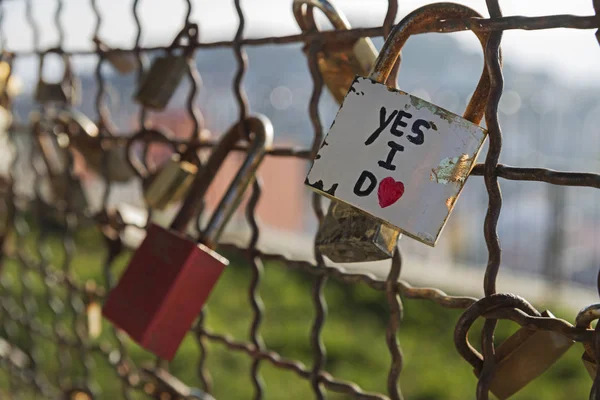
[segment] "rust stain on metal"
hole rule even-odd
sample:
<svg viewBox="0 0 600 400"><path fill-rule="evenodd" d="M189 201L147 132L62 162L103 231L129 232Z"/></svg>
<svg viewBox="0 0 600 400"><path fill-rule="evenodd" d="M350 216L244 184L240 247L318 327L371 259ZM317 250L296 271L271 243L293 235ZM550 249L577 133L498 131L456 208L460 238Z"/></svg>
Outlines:
<svg viewBox="0 0 600 400"><path fill-rule="evenodd" d="M464 182L469 172L469 167L472 162L472 158L465 154L458 157L446 158L442 159L437 167L433 169L430 175L430 180L440 184L456 183L460 183Z"/></svg>
<svg viewBox="0 0 600 400"><path fill-rule="evenodd" d="M456 200L456 196L450 196L446 201L446 205L449 211L451 210Z"/></svg>

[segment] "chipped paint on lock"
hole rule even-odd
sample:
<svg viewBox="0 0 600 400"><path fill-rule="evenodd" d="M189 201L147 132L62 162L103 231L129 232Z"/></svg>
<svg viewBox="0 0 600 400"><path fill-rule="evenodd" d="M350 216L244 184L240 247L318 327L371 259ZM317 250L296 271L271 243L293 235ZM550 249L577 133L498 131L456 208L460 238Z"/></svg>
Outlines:
<svg viewBox="0 0 600 400"><path fill-rule="evenodd" d="M465 181L470 171L472 160L467 154L462 154L461 156L450 158L446 158L442 159L438 166L431 171L430 180L441 184L456 183L461 183Z"/></svg>
<svg viewBox="0 0 600 400"><path fill-rule="evenodd" d="M431 246L435 244L459 195L486 136L484 129L452 113L402 91L391 88L367 78L357 77L349 90L325 139L327 144L320 148L305 182L312 189L325 196L348 204L381 221L388 223L409 236Z"/></svg>
<svg viewBox="0 0 600 400"><path fill-rule="evenodd" d="M455 202L457 197L455 196L453 196L446 199L446 206L449 211L451 211Z"/></svg>

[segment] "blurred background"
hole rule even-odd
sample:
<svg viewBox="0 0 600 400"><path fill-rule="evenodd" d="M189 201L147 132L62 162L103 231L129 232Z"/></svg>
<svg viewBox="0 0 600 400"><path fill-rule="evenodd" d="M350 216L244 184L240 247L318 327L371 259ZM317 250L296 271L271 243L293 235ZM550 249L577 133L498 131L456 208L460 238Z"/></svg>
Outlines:
<svg viewBox="0 0 600 400"><path fill-rule="evenodd" d="M548 31L505 31L502 43L505 85L499 112L504 144L500 162L508 165L591 172L600 172L598 127L600 123L599 77L600 51L592 30L559 29ZM556 305L571 323L578 308L597 301L596 278L600 264L600 192L591 188L562 187L539 183L501 180L503 206L498 228L503 254L498 290L519 293L538 305ZM487 208L487 196L482 177L470 177L436 248L430 248L405 237L399 241L404 253L403 278L418 285L439 287L453 294L482 296L482 279L488 255L483 235L483 222ZM310 149L314 135L307 108L313 88L302 43L283 45L247 46L248 68L242 83L252 112L266 114L275 126L275 145ZM404 50L398 80L400 89L462 115L483 68L483 55L475 34L463 32L448 34L423 34L410 39ZM265 187L256 213L261 226L260 247L291 255L294 259L313 260L312 242L318 225L311 204L311 192L302 184L310 163L297 159L268 157L259 170ZM450 374L432 366L459 359L451 344L450 330L458 313L408 303L400 338L407 353L406 371L415 368L408 391L413 399L474 398L474 376L468 371L456 372L471 384L465 389ZM37 34L26 16L27 1L3 1L0 33L3 47L21 54L14 63L13 76L21 93L13 101L15 125L27 123L30 112L37 108L31 95L38 80L38 58L30 52L56 46L60 39L55 20L57 1L31 1ZM215 138L230 127L240 116L232 83L238 67L231 47L200 48L194 55L202 83L196 100L207 130ZM75 73L81 81L82 102L77 108L96 121L96 61L92 38L97 19L89 2L63 0L59 20L64 30L63 49L84 53L71 58ZM184 1L140 0L139 8L142 47L168 45L180 29L187 8ZM119 75L106 62L101 72L104 80L107 104L118 135L130 135L138 129L140 106L131 100L137 85L137 74ZM246 21L245 38L299 34L291 9L291 1L255 0L241 2ZM375 297L335 282L330 305L339 304L333 324L370 338L377 330L367 332L342 317L355 307L365 322L372 319L385 326L384 296ZM103 0L97 4L102 21L99 37L111 47L130 48L135 44L137 28L131 1ZM191 19L199 23L201 42L232 40L239 22L232 2L194 0ZM151 124L185 140L193 127L186 104L191 85L185 78L165 111L148 113ZM592 1L531 0L526 2L502 0L504 15L593 14ZM386 0L337 0L353 27L381 26L387 7ZM303 277L280 270L268 278L285 285L290 300L277 307L281 320L307 314L307 297L299 301ZM112 185L109 205L128 205L143 226L146 211L139 180ZM555 373L563 383L563 389L548 389L544 398L560 398L574 390L588 391L590 382L573 354L567 366ZM352 379L371 383L360 371L360 361L348 359L351 340L339 332L330 334L333 358ZM105 182L76 159L91 206L100 209ZM239 155L229 157L207 199L209 209L214 207L241 159ZM12 140L13 145L0 147L3 172L8 170L15 154L31 150L31 136L17 133ZM17 193L33 196L34 176L28 157L17 157ZM223 242L242 243L247 240L248 228L242 207L229 226ZM216 301L216 326L225 326L245 299ZM325 88L318 107L325 132L333 120L338 106ZM349 271L368 272L382 279L388 274L389 262L343 266ZM435 329L427 335L433 343L426 346L409 335L429 328L445 320L444 340L439 340ZM59 56L48 56L43 74L50 79L59 79L63 72ZM286 334L278 332L276 348L300 340L291 326ZM399 19L427 1L399 1ZM177 210L176 206L151 217L166 224ZM124 240L134 248L144 234L131 230ZM487 16L484 1L459 1ZM242 367L225 355L224 370L232 373ZM92 264L93 241L83 245L83 258ZM169 158L165 149L152 152L153 161L158 164ZM540 386L519 398L538 398ZM316 13L323 29L332 28L321 14ZM226 284L235 292L234 282L244 282L243 274ZM244 323L237 321L228 327L242 331ZM180 361L174 368L194 368ZM275 385L284 385L285 378L275 378ZM376 47L381 48L382 38L373 38ZM383 335L371 345L383 346ZM547 378L544 387L552 388L552 379ZM270 288L262 295L277 296ZM151 61L161 51L148 53ZM439 345L439 353L426 347ZM483 162L487 144L478 161ZM429 384L436 373L437 384Z"/></svg>

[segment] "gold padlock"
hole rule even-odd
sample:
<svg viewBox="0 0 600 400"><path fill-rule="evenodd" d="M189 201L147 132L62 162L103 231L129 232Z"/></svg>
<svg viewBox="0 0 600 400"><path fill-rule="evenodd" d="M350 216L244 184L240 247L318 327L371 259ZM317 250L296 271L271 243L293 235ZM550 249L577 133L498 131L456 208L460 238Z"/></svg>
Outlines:
<svg viewBox="0 0 600 400"><path fill-rule="evenodd" d="M540 330L533 330L522 327L499 346L496 350L497 365L490 388L491 392L500 400L507 399L542 374L562 357L574 343L574 341L556 332ZM542 317L555 318L548 310L541 314Z"/></svg>
<svg viewBox="0 0 600 400"><path fill-rule="evenodd" d="M144 193L144 197L147 205L153 209L161 210L185 197L198 171L197 165L191 162L181 159L181 154L174 154L160 170L160 171L150 178Z"/></svg>
<svg viewBox="0 0 600 400"><path fill-rule="evenodd" d="M96 36L92 39L96 45L98 50L102 52L107 61L121 74L128 74L135 70L138 64L136 56L131 52L115 52L108 46L97 37Z"/></svg>
<svg viewBox="0 0 600 400"><path fill-rule="evenodd" d="M197 24L188 24L176 37L167 51L167 55L158 57L153 61L149 71L145 74L135 95L135 100L146 107L158 110L164 109L170 100L187 70L189 61L192 57L195 43L198 41L198 28ZM186 49L182 50L176 49L182 39L187 39Z"/></svg>
<svg viewBox="0 0 600 400"><path fill-rule="evenodd" d="M127 154L125 146L119 146L113 143L108 143L102 144L99 137L99 130L96 124L89 119L86 115L74 109L59 111L54 120L59 127L65 130L73 147L82 154L87 166L103 177L105 172L104 163L106 159L108 179L114 182L127 182L136 175L135 172L127 161Z"/></svg>
<svg viewBox="0 0 600 400"><path fill-rule="evenodd" d="M36 87L35 96L36 102L43 105L54 104L64 106L77 104L79 100L78 95L80 85L79 81L73 74L69 56L62 52L62 58L64 65L64 69L63 78L58 82L47 82L43 77L43 72L45 60L48 54L59 52L55 48L47 51L39 56L39 79Z"/></svg>
<svg viewBox="0 0 600 400"><path fill-rule="evenodd" d="M323 49L316 54L319 69L329 90L337 102L341 103L344 98L356 75L364 76L368 73L374 64L377 57L377 52L370 38L360 38L343 41L337 41L324 44ZM303 32L314 31L318 29L313 12L315 7L323 12L336 30L348 30L352 28L344 15L336 8L335 4L327 0L293 0L293 11L296 21Z"/></svg>
<svg viewBox="0 0 600 400"><path fill-rule="evenodd" d="M431 246L435 244L458 197L485 137L485 131L478 125L483 116L489 88L489 78L485 67L476 89L462 118L427 102L386 85L398 60L401 49L411 35L428 24L447 17L481 17L475 10L453 3L436 3L416 10L403 19L389 36L368 77L356 77L349 89L337 116L314 161L305 184L318 193L338 202L343 202L365 214L364 222L345 222L360 227L348 230L371 232L368 236L348 236L335 228L345 224L329 220L333 227L322 227L328 237L322 233L316 247L322 248L325 256L339 262L358 262L382 260L392 257L398 235L403 233ZM489 33L475 32L484 49ZM371 235L387 232L384 238ZM359 152L361 157L348 157Z"/></svg>
<svg viewBox="0 0 600 400"><path fill-rule="evenodd" d="M600 318L600 304L595 304L584 308L579 312L576 318L576 327L588 329L592 329L592 322L595 320ZM595 379L597 374L597 364L598 364L593 347L592 343L586 342L582 342L584 348L584 352L582 356L582 361L588 373L592 379Z"/></svg>
<svg viewBox="0 0 600 400"><path fill-rule="evenodd" d="M522 327L494 350L495 366L489 390L500 400L507 399L543 373L551 366L573 345L574 341L557 332L541 330L533 330ZM473 366L475 375L479 377L484 364L482 355L469 343L468 336L469 330L473 324L480 316L487 315L491 318L494 313L517 309L533 317L555 318L549 311L540 313L524 299L514 294L499 293L482 298L470 306L460 317L455 327L454 338L456 348L461 356Z"/></svg>

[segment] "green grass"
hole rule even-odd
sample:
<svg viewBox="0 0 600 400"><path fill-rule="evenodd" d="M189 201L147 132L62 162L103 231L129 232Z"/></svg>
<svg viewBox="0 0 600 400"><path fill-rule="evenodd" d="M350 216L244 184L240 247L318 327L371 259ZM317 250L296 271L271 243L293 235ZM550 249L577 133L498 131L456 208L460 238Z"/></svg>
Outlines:
<svg viewBox="0 0 600 400"><path fill-rule="evenodd" d="M363 284L343 285L332 278L327 283L325 295L329 309L322 335L327 351L326 370L338 378L356 382L364 390L385 392L390 357L385 342L385 331L388 321L387 303L384 294L370 289ZM404 305L404 318L398 335L404 356L404 366L399 383L407 400L475 399L476 379L471 368L456 352L452 339L454 325L461 312L445 309L427 301L405 300ZM310 332L314 316L311 294L312 283L315 278L287 268L279 262L265 264L259 292L264 304L264 316L260 331L266 345L284 357L301 361L309 369L312 364ZM28 302L29 312L47 326L53 324L70 333L74 323L83 321L74 317L74 311L83 310L83 303L77 299L67 303L68 293L64 287L52 285L49 298L42 278L38 272L24 272L23 265L8 259L2 272L2 299L14 299L19 305L23 294L23 279L28 283L25 298ZM248 302L248 291L252 268L242 259L228 254L232 262L221 278L211 297L206 314L206 325L212 332L227 333L241 342L248 340L252 312ZM587 399L592 382L580 361L582 346L576 343L565 356L546 373L516 395L514 399ZM247 399L253 396L250 374L251 359L244 353L229 351L220 343L209 343L207 365L212 377L215 397L219 399ZM34 337L31 341L24 329L16 324L9 322L2 324L0 335L25 349L33 349L39 361L39 368L55 384L61 375L58 365L59 356L71 363L67 376L76 382L84 377L80 353L56 346L55 342ZM71 267L77 280L82 283L91 278L102 282L102 266L106 255L101 236L92 228L78 231L75 241L75 255ZM309 383L299 378L294 372L277 369L267 361L261 363L260 374L265 384L265 399L314 399ZM189 385L200 387L200 382L196 374L199 351L195 338L189 334L171 365L172 372ZM122 399L121 388L114 371L103 357L95 355L92 361L92 381L102 399ZM52 236L43 242L43 249L54 268L63 268L64 254L60 237ZM24 243L9 242L9 247L20 246L35 260L40 261L35 245L40 238L38 232L29 232ZM129 354L137 365L155 360L152 356L131 342L126 341ZM496 335L497 344L517 329L516 324L501 322ZM132 253L124 252L110 269L118 276ZM109 324L105 322L99 342L114 342ZM0 371L0 391L7 388L9 377L5 371ZM472 343L477 344L481 325L480 320L472 330ZM328 393L329 399L346 399L346 395ZM59 312L57 319L52 307ZM572 317L555 312L559 316Z"/></svg>

